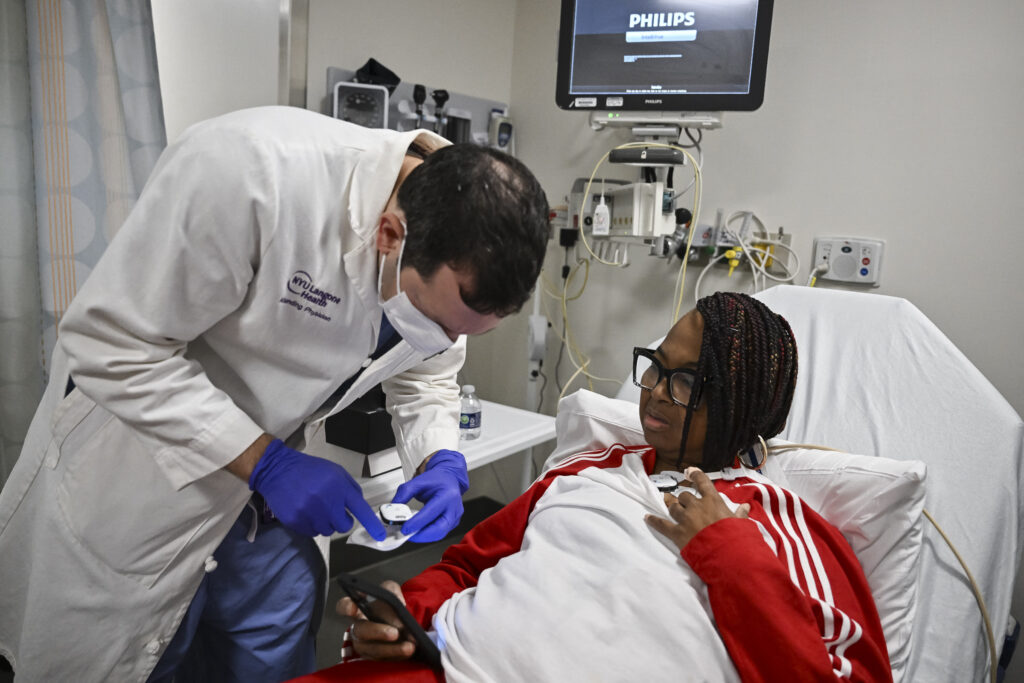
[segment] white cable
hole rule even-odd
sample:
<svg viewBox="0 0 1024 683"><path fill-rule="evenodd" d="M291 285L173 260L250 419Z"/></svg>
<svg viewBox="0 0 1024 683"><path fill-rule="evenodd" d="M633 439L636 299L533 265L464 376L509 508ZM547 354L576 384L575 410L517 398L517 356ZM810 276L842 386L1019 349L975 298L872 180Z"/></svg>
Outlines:
<svg viewBox="0 0 1024 683"><path fill-rule="evenodd" d="M800 269L801 263L799 256L795 250L790 246L778 240L766 240L762 243L780 247L788 252L793 258L795 265L791 268L788 262L783 263L774 255L762 249L754 247L755 250L761 251L771 258L779 262L780 266L786 271L787 276L777 277L766 271L767 278L782 282L794 281Z"/></svg>
<svg viewBox="0 0 1024 683"><path fill-rule="evenodd" d="M599 381L619 382L622 380L598 377L585 371L591 361L579 349L573 340L568 315L568 302L580 298L586 288L589 278L589 260L577 258L576 266L568 274L561 293L555 293L545 273L541 272L541 283L545 293L550 297L559 301L562 312L562 327L559 335L561 343L565 346L570 362L577 370L566 383L558 399L563 397L566 389L569 385L581 372L588 378L588 382ZM576 295L569 296L567 289L581 266L585 266L584 281ZM545 315L550 325L553 318L548 311L546 303L543 303ZM580 356L581 362L577 362L576 356Z"/></svg>
<svg viewBox="0 0 1024 683"><path fill-rule="evenodd" d="M765 280L769 279L778 282L794 282L800 267L800 258L792 248L781 241L768 238L763 239L757 238L757 243L780 247L786 250L795 262L795 267L790 267L789 258L785 264L769 251L760 247L752 247L748 241L750 233L749 225L751 221L755 222L764 234L768 234L765 224L755 213L748 211L735 211L726 218L723 224L723 237L732 241L741 253L741 258L745 257L750 267L753 281L752 288L755 293L764 289L766 285ZM770 273L764 265L769 258L775 259L785 271L785 276L776 276ZM728 226L739 218L745 219L737 232ZM753 258L754 253L761 254L760 262ZM699 299L699 288L695 288L695 300Z"/></svg>
<svg viewBox="0 0 1024 683"><path fill-rule="evenodd" d="M723 226L727 235L735 235L739 240L750 231L744 228L749 225L749 221L752 220L758 224L763 232L767 235L767 229L763 221L752 212L748 211L735 211L725 220ZM747 219L741 228L740 232L736 233L730 230L728 226L734 220L740 217Z"/></svg>
<svg viewBox="0 0 1024 683"><path fill-rule="evenodd" d="M593 381L600 381L620 383L621 379L613 378L605 378L590 374L586 369L590 363L590 359L579 348L574 341L569 320L568 309L568 302L580 298L585 290L589 277L589 271L590 261L582 258L571 271L565 281L561 297L562 321L562 338L569 360L577 369L564 386L559 396L559 400L564 396L566 391L576 377L582 373L588 380L588 388L593 389ZM581 266L584 266L584 281L577 293L573 297L568 297L568 289L573 278Z"/></svg>
<svg viewBox="0 0 1024 683"><path fill-rule="evenodd" d="M672 195L670 201L673 203L680 197L693 188L696 183L696 177L694 177L687 186L687 187ZM697 148L698 154L698 166L702 171L703 157L703 150L699 147Z"/></svg>
<svg viewBox="0 0 1024 683"><path fill-rule="evenodd" d="M818 277L828 272L830 265L826 262L817 266L809 273L806 286L810 287L814 286Z"/></svg>
<svg viewBox="0 0 1024 683"><path fill-rule="evenodd" d="M799 257L791 247L777 240L758 240L758 244L767 244L786 249L796 262L795 268L790 268L789 263L784 263L769 251L760 247L751 246L740 238L740 245L744 253L762 253L761 263L755 263L753 258L747 258L757 269L762 278L762 286L764 277L777 282L790 282L794 281L798 273L800 265ZM767 268L763 264L770 258L775 259L786 272L785 276L776 276L768 272Z"/></svg>
<svg viewBox="0 0 1024 683"><path fill-rule="evenodd" d="M747 250L748 249L744 245L742 254L743 254L750 268L752 277L753 289L752 295L764 289L764 283L763 276L759 282L759 275L763 275L764 271L761 267L757 265Z"/></svg>
<svg viewBox="0 0 1024 683"><path fill-rule="evenodd" d="M788 275L781 277L770 274L764 267L756 263L754 259L747 255L746 259L751 269L753 282L753 293L763 290L764 286L763 277L780 282L786 282L793 281L798 273L799 265L799 257L789 246L773 240L769 240L765 242L780 246L789 251L797 262L796 269L790 270L788 264L782 264L787 271ZM726 252L724 251L712 259L702 270L695 284L694 291L694 302L698 301L700 297L700 287L705 274L717 263L726 257ZM739 247L741 255L750 252L757 252L770 257L771 253L758 247L751 247L741 241Z"/></svg>
<svg viewBox="0 0 1024 683"><path fill-rule="evenodd" d="M990 617L979 587L973 575L962 557L946 534L927 509L922 508L922 513L935 528L950 548L963 569L971 585L978 606L981 613L989 646L990 666L990 679L992 683L997 682L997 665L996 644Z"/></svg>
<svg viewBox="0 0 1024 683"><path fill-rule="evenodd" d="M695 302L699 300L700 296L700 285L705 275L711 268L715 264L725 258L725 251L723 253L713 258L709 262L702 270L694 286L694 296Z"/></svg>

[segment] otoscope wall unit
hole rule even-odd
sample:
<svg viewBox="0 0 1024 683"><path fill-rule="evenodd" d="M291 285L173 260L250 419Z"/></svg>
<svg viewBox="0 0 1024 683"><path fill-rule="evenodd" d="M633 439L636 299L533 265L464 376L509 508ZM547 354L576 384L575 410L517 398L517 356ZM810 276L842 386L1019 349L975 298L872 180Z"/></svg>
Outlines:
<svg viewBox="0 0 1024 683"><path fill-rule="evenodd" d="M497 147L514 155L514 129L508 117L508 103L476 97L445 89L443 85L418 84L402 81L397 84L380 105L387 109L378 119L385 119L384 127L402 131L425 129L436 132L454 142L470 142ZM334 67L327 67L327 91L332 99L339 83L344 88L354 85L355 71ZM357 106L374 106L377 101L357 94L354 101ZM335 113L335 102L325 102L325 113Z"/></svg>

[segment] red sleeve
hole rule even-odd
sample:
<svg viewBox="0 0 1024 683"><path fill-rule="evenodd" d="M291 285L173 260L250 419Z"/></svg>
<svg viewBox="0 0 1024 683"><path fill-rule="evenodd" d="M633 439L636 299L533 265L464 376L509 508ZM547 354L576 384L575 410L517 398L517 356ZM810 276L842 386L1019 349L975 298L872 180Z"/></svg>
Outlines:
<svg viewBox="0 0 1024 683"><path fill-rule="evenodd" d="M559 467L549 472L513 501L471 529L460 542L449 547L438 564L433 565L403 584L402 589L410 612L425 628L429 628L432 617L440 606L452 595L477 584L478 578L483 571L495 565L499 560L520 551L529 518L536 504L557 477L577 474L588 467L618 467L627 453L651 451L643 457L648 469L653 463L653 451L647 447L626 447L616 444L602 451L583 453L567 460Z"/></svg>
<svg viewBox="0 0 1024 683"><path fill-rule="evenodd" d="M855 556L840 533L791 494L781 489L759 486L739 486L724 482L718 487L734 501L751 503L750 519L724 519L704 529L680 552L683 558L705 583L717 628L744 683L756 681L892 681L886 645L870 589Z"/></svg>
<svg viewBox="0 0 1024 683"><path fill-rule="evenodd" d="M486 569L495 565L502 558L518 552L521 546L530 512L547 487L546 482L537 482L523 494L478 524L465 534L462 541L449 547L444 553L440 562L428 568L403 584L402 590L411 613L425 628L429 628L434 613L453 594L476 585L479 575Z"/></svg>

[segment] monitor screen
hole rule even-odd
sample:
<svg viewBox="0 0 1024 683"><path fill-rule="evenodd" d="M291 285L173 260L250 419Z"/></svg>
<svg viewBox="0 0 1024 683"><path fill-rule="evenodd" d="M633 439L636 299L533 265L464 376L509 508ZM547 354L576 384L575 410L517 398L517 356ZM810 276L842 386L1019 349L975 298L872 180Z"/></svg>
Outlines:
<svg viewBox="0 0 1024 683"><path fill-rule="evenodd" d="M556 102L563 109L654 111L750 111L760 107L763 97L773 0L562 0Z"/></svg>

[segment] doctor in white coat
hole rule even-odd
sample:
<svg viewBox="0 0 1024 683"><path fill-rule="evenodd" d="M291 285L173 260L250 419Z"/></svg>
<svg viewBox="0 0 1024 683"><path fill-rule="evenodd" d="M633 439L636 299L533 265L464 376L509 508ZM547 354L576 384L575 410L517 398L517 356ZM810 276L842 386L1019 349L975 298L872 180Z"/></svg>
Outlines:
<svg viewBox="0 0 1024 683"><path fill-rule="evenodd" d="M296 108L270 107L235 112L194 126L165 151L128 219L60 322L50 381L27 436L21 457L0 496L0 653L12 663L19 681L281 680L313 669L313 641L323 603L325 563L312 538L350 529L353 515L375 536L384 531L353 478L339 465L302 453L303 443L324 419L382 381L406 478L395 499L424 501L423 510L402 529L418 540L440 539L459 521L468 477L458 446L458 389L455 377L465 357L464 335L485 332L526 301L542 266L547 234L547 205L538 182L520 162L490 149L448 143L431 133L369 130Z"/></svg>

